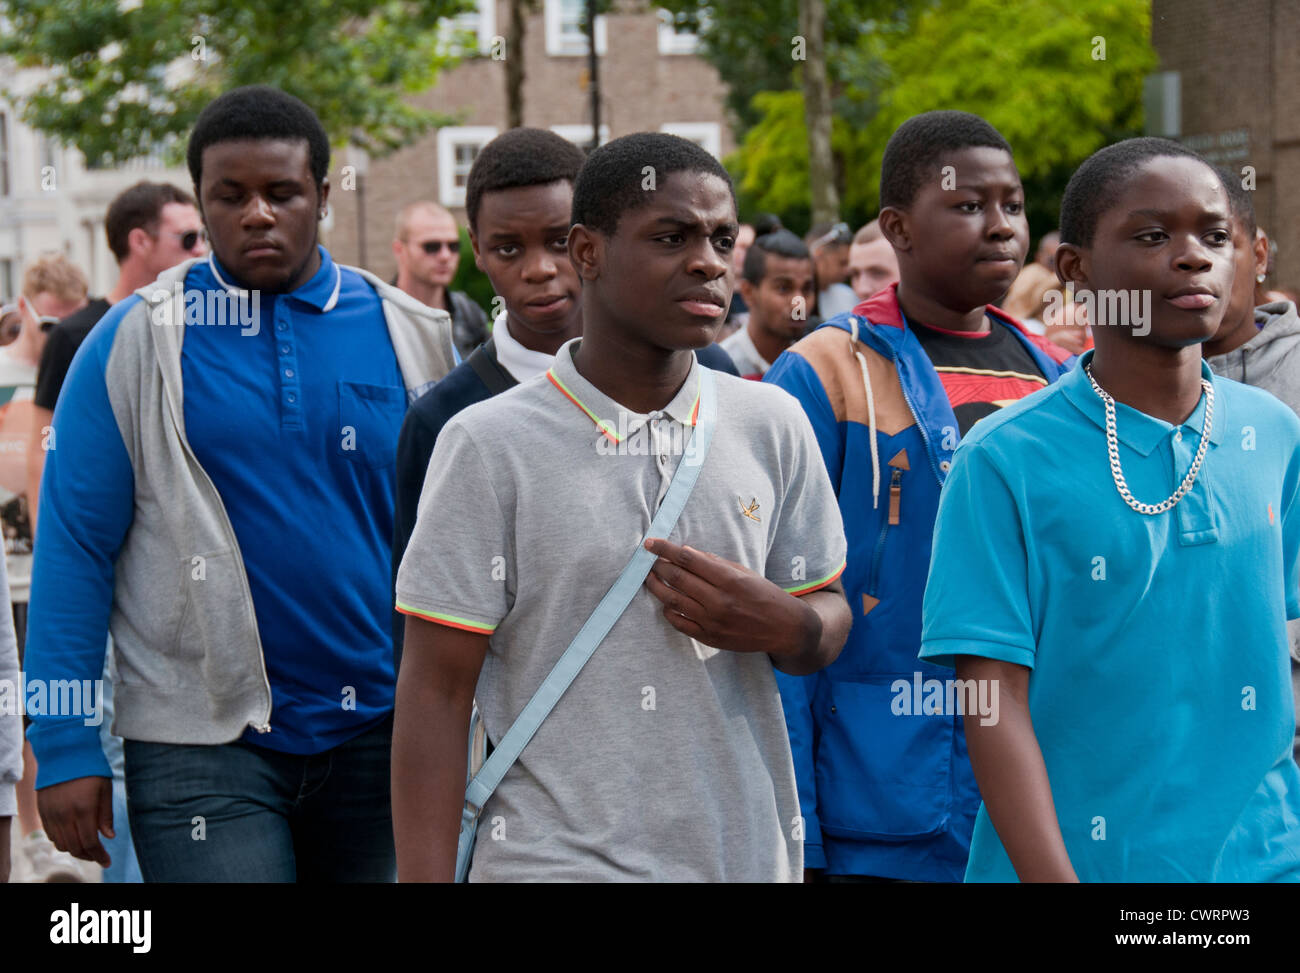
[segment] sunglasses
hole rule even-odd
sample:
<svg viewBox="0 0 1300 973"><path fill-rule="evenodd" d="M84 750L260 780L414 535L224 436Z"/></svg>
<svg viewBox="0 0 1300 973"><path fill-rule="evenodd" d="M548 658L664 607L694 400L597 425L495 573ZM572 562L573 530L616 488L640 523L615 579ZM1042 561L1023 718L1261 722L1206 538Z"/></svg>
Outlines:
<svg viewBox="0 0 1300 973"><path fill-rule="evenodd" d="M207 236L206 231L202 230L193 230L183 233L172 231L177 237L181 244L183 249L187 251L193 250L200 240L207 242Z"/></svg>
<svg viewBox="0 0 1300 973"><path fill-rule="evenodd" d="M30 297L24 299L24 303L27 311L35 321L42 332L48 332L60 319L59 317L50 315L39 315L35 314L34 306Z"/></svg>
<svg viewBox="0 0 1300 973"><path fill-rule="evenodd" d="M460 249L460 242L458 241L427 241L420 244L419 245L427 255L435 255L441 252L442 248L446 246L450 254L458 254Z"/></svg>

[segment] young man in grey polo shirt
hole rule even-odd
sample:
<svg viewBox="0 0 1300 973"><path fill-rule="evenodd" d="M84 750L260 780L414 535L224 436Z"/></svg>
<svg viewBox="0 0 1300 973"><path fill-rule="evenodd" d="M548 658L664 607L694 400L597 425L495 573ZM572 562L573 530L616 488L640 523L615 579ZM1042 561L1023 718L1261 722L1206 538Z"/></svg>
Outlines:
<svg viewBox="0 0 1300 973"><path fill-rule="evenodd" d="M575 187L570 255L583 280L584 336L563 346L551 371L457 415L439 437L397 586L398 608L408 615L404 663L400 674L392 770L400 880L451 879L464 794L467 726L475 694L491 741L500 739L618 575L646 531L679 461L691 461L690 433L697 416L700 369L691 350L713 341L730 299L736 201L727 174L710 154L673 135L641 134L616 140L590 154ZM693 493L669 541L651 542L658 560L645 585L547 718L483 810L471 880L800 880L802 830L788 740L772 668L807 674L832 662L852 621L838 584L846 546L833 494L808 421L792 399L777 389L717 374L717 429Z"/></svg>

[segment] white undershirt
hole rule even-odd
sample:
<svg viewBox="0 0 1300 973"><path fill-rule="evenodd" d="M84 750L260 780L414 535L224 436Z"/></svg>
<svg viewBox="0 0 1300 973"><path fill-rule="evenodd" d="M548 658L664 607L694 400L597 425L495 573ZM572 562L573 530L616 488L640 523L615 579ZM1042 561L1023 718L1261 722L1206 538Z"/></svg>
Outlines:
<svg viewBox="0 0 1300 973"><path fill-rule="evenodd" d="M546 372L554 362L554 356L524 347L511 333L507 322L508 314L503 310L495 320L492 334L499 364L518 382L522 383Z"/></svg>

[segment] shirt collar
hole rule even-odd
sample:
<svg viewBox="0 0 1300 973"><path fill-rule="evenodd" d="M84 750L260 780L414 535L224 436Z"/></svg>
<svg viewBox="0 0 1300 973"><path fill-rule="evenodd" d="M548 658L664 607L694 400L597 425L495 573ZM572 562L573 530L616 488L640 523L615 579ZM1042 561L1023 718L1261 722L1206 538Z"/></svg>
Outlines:
<svg viewBox="0 0 1300 973"><path fill-rule="evenodd" d="M572 359L581 342L581 338L574 338L560 348L547 375L548 380L574 405L589 417L602 433L613 442L620 443L635 426L648 418L644 414L633 412L602 393L579 373ZM691 368L685 381L674 397L661 412L684 426L694 426L698 420L700 390L698 361L693 352Z"/></svg>
<svg viewBox="0 0 1300 973"><path fill-rule="evenodd" d="M502 311L494 321L492 335L498 362L516 381L522 383L546 372L555 360L554 356L524 347L511 333L507 322L508 312Z"/></svg>
<svg viewBox="0 0 1300 973"><path fill-rule="evenodd" d="M1206 398L1203 394L1194 411L1182 425L1178 426L1148 415L1117 401L1115 405L1117 439L1141 455L1147 456L1166 438L1178 428L1190 429L1199 435L1204 423ZM1093 389L1085 370L1095 352L1090 349L1079 358L1075 366L1059 380L1064 393L1075 406L1104 431L1106 427L1104 403ZM1216 447L1221 444L1228 426L1223 386L1203 359L1201 365L1202 377L1210 381L1215 389L1215 405L1210 440Z"/></svg>
<svg viewBox="0 0 1300 973"><path fill-rule="evenodd" d="M332 311L338 301L341 288L341 272L324 247L317 245L322 264L312 278L293 291L283 295L303 302L323 312ZM210 251L208 257L209 269L220 286L237 297L247 299L249 292L231 282L233 278L217 260L214 253Z"/></svg>

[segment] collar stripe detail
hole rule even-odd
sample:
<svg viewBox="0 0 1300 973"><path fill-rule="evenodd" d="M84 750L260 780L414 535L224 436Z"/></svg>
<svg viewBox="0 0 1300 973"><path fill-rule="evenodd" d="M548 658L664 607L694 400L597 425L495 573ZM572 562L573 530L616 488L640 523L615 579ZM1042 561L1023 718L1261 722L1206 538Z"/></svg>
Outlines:
<svg viewBox="0 0 1300 973"><path fill-rule="evenodd" d="M567 388L555 373L554 368L548 370L546 374L551 383L567 398L572 402L594 422L597 427L608 439L617 444L621 442L610 423L600 419Z"/></svg>

